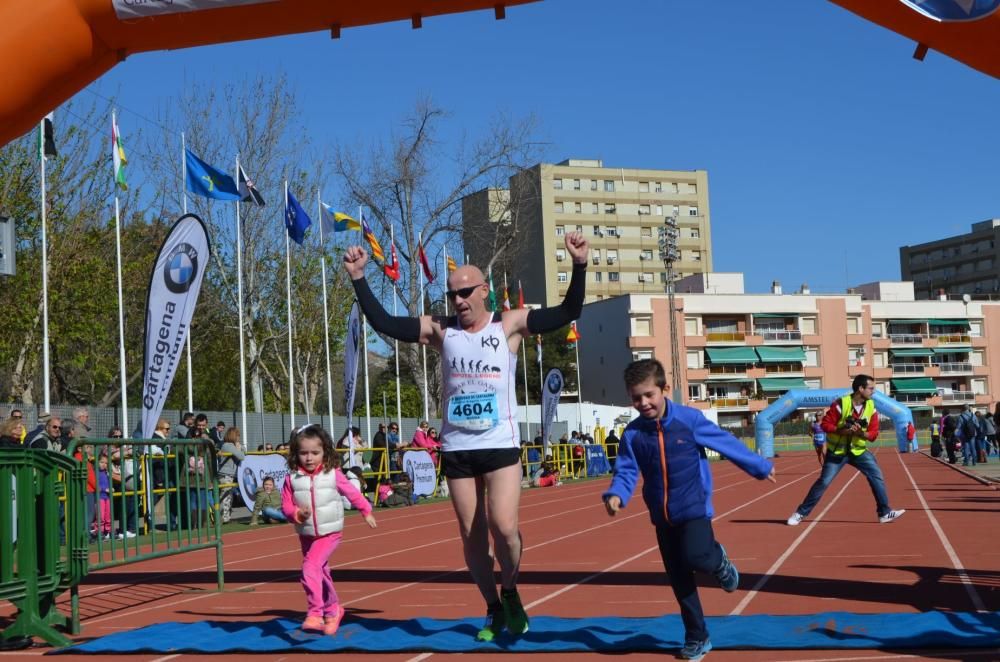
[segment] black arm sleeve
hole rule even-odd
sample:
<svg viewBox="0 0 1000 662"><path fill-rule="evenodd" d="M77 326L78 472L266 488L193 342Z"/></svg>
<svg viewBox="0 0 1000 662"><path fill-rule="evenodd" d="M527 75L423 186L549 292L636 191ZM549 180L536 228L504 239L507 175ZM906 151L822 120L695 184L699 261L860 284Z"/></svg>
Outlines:
<svg viewBox="0 0 1000 662"><path fill-rule="evenodd" d="M356 296L362 311L365 315L369 324L378 332L382 333L392 338L406 342L418 342L420 338L420 319L411 317L390 316L371 291L366 279L363 277L352 281Z"/></svg>
<svg viewBox="0 0 1000 662"><path fill-rule="evenodd" d="M574 264L570 283L563 301L559 306L539 309L531 309L527 316L527 323L528 331L533 334L544 333L556 330L577 319L581 314L585 294L586 264Z"/></svg>

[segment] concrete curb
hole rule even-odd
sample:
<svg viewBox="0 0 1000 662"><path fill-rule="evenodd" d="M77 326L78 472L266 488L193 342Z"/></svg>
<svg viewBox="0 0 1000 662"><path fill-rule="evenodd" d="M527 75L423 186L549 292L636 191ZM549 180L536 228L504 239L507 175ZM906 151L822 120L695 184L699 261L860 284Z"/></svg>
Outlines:
<svg viewBox="0 0 1000 662"><path fill-rule="evenodd" d="M919 451L921 454L930 459L946 466L994 490L1000 489L1000 483L967 470L962 466L955 464L951 464L946 460L939 458L934 458L924 451Z"/></svg>

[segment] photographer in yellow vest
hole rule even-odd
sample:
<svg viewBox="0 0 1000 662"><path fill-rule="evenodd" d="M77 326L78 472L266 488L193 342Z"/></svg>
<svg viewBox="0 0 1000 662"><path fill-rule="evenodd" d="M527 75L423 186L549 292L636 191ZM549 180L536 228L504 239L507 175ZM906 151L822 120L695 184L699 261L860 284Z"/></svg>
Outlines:
<svg viewBox="0 0 1000 662"><path fill-rule="evenodd" d="M826 452L820 476L811 487L805 499L787 521L788 526L796 526L811 513L837 474L849 463L866 477L876 502L877 516L880 523L892 522L906 511L890 509L882 472L873 454L867 450L867 442L876 440L879 430L879 420L872 397L875 389L874 379L867 375L858 375L853 379L852 392L831 403L820 425L827 434Z"/></svg>

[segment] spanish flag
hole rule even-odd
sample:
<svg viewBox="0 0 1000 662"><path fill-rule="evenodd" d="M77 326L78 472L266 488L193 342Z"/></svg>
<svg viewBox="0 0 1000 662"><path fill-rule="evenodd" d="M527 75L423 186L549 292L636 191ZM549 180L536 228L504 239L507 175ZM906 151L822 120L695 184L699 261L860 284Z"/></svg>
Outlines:
<svg viewBox="0 0 1000 662"><path fill-rule="evenodd" d="M567 342L574 343L578 342L580 338L580 335L577 330L576 322L572 322L571 327L568 333L566 338Z"/></svg>
<svg viewBox="0 0 1000 662"><path fill-rule="evenodd" d="M447 269L449 273L454 272L457 268L457 264L453 258L449 256L447 259Z"/></svg>

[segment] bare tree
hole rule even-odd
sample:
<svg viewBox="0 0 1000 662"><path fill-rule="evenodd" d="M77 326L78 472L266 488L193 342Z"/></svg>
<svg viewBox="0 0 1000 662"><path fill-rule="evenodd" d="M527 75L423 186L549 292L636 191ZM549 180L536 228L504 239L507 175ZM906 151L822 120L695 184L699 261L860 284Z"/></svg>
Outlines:
<svg viewBox="0 0 1000 662"><path fill-rule="evenodd" d="M537 146L530 138L535 125L531 118L515 121L502 117L495 120L480 139L459 141L449 156L438 138L439 127L447 118L445 111L426 100L420 102L387 141L368 148L340 145L334 150L333 171L342 181L350 201L368 209L375 228L380 229L385 250L389 251L387 239L392 228L402 264L399 297L409 315L417 315L420 310L420 282L417 249L420 240L426 248L456 242L462 231L461 205L463 198L483 188L508 186L509 179L535 161ZM401 370L409 373L419 385L423 379L423 367L417 345L400 346ZM516 239L516 227L512 227L509 238L496 238L494 260ZM435 387L430 395L430 410L437 411L440 389ZM429 357L428 373L436 375ZM437 256L437 250L430 249L430 256Z"/></svg>

